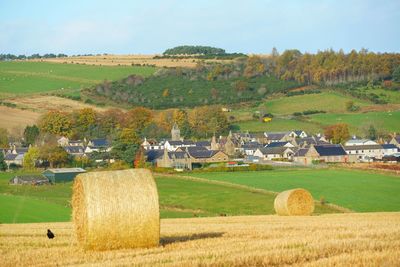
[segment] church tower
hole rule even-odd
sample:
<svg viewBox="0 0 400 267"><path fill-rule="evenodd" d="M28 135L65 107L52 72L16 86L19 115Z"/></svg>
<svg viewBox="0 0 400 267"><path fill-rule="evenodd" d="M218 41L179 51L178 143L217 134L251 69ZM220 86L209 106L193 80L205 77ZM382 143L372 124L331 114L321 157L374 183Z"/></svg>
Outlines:
<svg viewBox="0 0 400 267"><path fill-rule="evenodd" d="M175 122L171 130L171 140L174 141L180 141L181 139L180 134L180 130L177 124Z"/></svg>

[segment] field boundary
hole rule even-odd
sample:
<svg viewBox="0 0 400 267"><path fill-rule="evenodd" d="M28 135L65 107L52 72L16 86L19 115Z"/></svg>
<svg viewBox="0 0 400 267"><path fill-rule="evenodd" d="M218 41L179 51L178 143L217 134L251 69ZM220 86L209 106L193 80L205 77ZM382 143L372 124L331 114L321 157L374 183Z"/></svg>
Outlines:
<svg viewBox="0 0 400 267"><path fill-rule="evenodd" d="M162 174L156 173L155 176L157 177L164 178L179 179L192 181L205 183L224 186L248 191L256 193L258 193L266 195L271 195L276 196L279 192L267 190L249 186L232 183L228 182L215 180L211 180L203 178L188 176L184 175ZM353 213L356 211L334 204L330 203L326 203L322 205L324 205L331 208L343 213ZM317 204L321 204L320 201L315 200L313 201Z"/></svg>

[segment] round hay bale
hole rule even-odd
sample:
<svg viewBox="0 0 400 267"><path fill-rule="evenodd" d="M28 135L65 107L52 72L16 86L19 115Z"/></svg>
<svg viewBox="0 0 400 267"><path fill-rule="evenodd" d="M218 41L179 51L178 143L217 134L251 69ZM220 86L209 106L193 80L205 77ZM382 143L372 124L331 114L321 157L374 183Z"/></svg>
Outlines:
<svg viewBox="0 0 400 267"><path fill-rule="evenodd" d="M85 249L104 250L126 248L151 247L159 245L160 231L160 221L158 195L156 184L150 171L146 169L129 169L131 170L114 171L94 172L79 174L75 179L73 187L72 206L73 210L72 214L78 241Z"/></svg>
<svg viewBox="0 0 400 267"><path fill-rule="evenodd" d="M287 215L291 216L296 215L311 215L314 210L314 201L312 195L306 190L299 188L298 189L294 189L281 192L276 197L274 203L274 209L278 215Z"/></svg>

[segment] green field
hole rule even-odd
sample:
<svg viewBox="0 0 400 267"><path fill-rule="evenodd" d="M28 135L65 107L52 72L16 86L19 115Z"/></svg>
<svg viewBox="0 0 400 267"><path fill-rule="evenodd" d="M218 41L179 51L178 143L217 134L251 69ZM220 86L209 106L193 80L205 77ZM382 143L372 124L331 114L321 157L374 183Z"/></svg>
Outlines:
<svg viewBox="0 0 400 267"><path fill-rule="evenodd" d="M371 105L371 103L366 101L361 100L335 92L321 92L323 93L300 95L287 97L283 97L276 99L267 100L264 105L267 111L267 112L275 114L292 114L295 112L302 112L306 110L322 110L331 113L335 113L346 112L345 102L352 100L354 104L360 106L364 106Z"/></svg>
<svg viewBox="0 0 400 267"><path fill-rule="evenodd" d="M161 209L160 212L162 218L177 218L199 216L218 216L222 214L233 215L243 215L270 214L274 213L273 208L274 195L255 193L247 190L212 184L172 178L159 178L156 179L159 192ZM5 223L39 222L48 221L69 221L71 211L70 204L72 183L65 183L39 187L9 185L8 180L15 174L5 173L0 173L0 203L1 209L0 218L0 222ZM335 211L327 207L318 206L315 213L329 213Z"/></svg>
<svg viewBox="0 0 400 267"><path fill-rule="evenodd" d="M370 125L374 125L376 129L380 130L384 130L391 133L400 131L400 111L394 111L392 112L371 112L365 113L343 114L316 114L310 116L310 121L324 125L329 125L339 123L347 123L349 126L351 132L355 133L359 133L363 128L367 128Z"/></svg>
<svg viewBox="0 0 400 267"><path fill-rule="evenodd" d="M372 125L379 131L383 131L389 133L396 132L400 132L400 111L386 112L381 112L353 113L346 113L342 114L330 113L318 114L310 115L301 120L293 118L294 119L286 118L273 118L272 122L265 123L255 120L241 121L233 123L235 129L242 131L258 132L271 131L286 131L300 129L310 133L314 133L323 132L324 126L340 123L347 123L351 134L357 134L363 137L370 125Z"/></svg>
<svg viewBox="0 0 400 267"><path fill-rule="evenodd" d="M284 190L301 187L310 191L315 199L319 199L323 196L327 201L358 212L391 211L400 211L400 200L398 192L400 191L400 177L362 171L334 169L329 169L313 170L307 169L305 170L282 170L257 172L213 173L193 174L192 176L214 180L225 181L279 192Z"/></svg>
<svg viewBox="0 0 400 267"><path fill-rule="evenodd" d="M144 76L150 76L156 69L152 67L114 66L99 66L71 64L65 64L42 62L20 62L15 61L11 62L0 62L0 93L21 94L39 93L57 90L65 90L69 92L72 90L76 90L108 80L117 80L132 74L138 74Z"/></svg>
<svg viewBox="0 0 400 267"><path fill-rule="evenodd" d="M272 122L264 123L257 120L242 121L234 123L234 127L241 131L259 132L270 131L287 131L300 129L312 133L322 132L323 130L319 124L293 119L273 118Z"/></svg>

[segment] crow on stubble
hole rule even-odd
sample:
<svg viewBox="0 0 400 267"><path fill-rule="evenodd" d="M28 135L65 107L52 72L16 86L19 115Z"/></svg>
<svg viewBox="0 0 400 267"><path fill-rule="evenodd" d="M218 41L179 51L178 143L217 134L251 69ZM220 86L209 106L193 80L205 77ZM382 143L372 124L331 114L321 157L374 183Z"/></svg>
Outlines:
<svg viewBox="0 0 400 267"><path fill-rule="evenodd" d="M53 232L49 229L47 231L47 236L49 239L53 239L55 236Z"/></svg>

